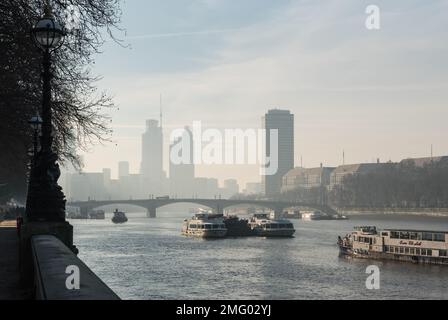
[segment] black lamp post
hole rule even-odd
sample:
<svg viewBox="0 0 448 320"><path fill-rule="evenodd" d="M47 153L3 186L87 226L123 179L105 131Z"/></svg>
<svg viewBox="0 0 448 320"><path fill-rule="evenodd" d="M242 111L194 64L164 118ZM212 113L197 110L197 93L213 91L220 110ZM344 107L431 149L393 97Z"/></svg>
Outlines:
<svg viewBox="0 0 448 320"><path fill-rule="evenodd" d="M34 162L37 157L38 149L38 135L41 129L42 121L41 117L37 114L37 115L32 117L28 122L31 126L33 129L33 164L34 166Z"/></svg>
<svg viewBox="0 0 448 320"><path fill-rule="evenodd" d="M42 122L41 148L36 157L31 172L29 190L27 200L27 221L60 222L65 221L65 197L57 181L60 175L59 167L56 161L58 157L52 150L52 144L53 140L52 133L51 87L51 81L52 77L51 68L51 52L59 47L62 43L64 32L61 26L54 18L47 1L45 9L45 15L38 22L32 30L32 35L37 45L43 52L43 70L42 77L43 81Z"/></svg>

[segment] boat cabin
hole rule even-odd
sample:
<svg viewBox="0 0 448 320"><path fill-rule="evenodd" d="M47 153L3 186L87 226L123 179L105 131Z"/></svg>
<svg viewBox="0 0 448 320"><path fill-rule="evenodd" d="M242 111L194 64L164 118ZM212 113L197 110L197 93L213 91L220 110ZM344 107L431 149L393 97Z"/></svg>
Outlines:
<svg viewBox="0 0 448 320"><path fill-rule="evenodd" d="M378 232L375 227L356 227L351 235L353 248L355 250L380 252L403 255L438 257L448 257L448 232L436 231L409 230L393 229L386 229Z"/></svg>

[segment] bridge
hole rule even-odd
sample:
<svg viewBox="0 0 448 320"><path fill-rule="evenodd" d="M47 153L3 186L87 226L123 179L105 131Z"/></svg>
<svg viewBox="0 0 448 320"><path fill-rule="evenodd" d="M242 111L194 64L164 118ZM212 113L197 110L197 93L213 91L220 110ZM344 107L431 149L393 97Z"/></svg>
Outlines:
<svg viewBox="0 0 448 320"><path fill-rule="evenodd" d="M155 218L157 209L167 205L179 203L189 203L201 205L209 208L213 210L218 214L222 214L226 208L244 205L250 205L270 209L274 211L276 217L280 216L286 208L295 207L306 207L316 209L331 214L336 214L337 212L329 206L299 202L277 201L273 200L221 199L205 199L197 198L191 199L163 198L155 199L134 199L122 200L104 200L76 201L67 203L68 206L79 207L82 214L86 214L91 210L108 205L133 205L141 207L147 210L147 216L151 218Z"/></svg>

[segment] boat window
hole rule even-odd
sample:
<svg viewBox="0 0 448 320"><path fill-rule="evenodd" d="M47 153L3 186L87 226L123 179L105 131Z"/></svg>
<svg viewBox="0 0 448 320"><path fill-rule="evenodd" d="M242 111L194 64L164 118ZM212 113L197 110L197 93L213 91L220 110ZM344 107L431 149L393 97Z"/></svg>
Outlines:
<svg viewBox="0 0 448 320"><path fill-rule="evenodd" d="M409 239L409 232L400 232L400 239Z"/></svg>
<svg viewBox="0 0 448 320"><path fill-rule="evenodd" d="M434 241L438 241L443 242L445 241L445 234L441 233L434 233Z"/></svg>
<svg viewBox="0 0 448 320"><path fill-rule="evenodd" d="M421 249L417 248L416 249L416 255L421 255Z"/></svg>
<svg viewBox="0 0 448 320"><path fill-rule="evenodd" d="M194 229L196 228L196 225L194 224L190 224L189 228Z"/></svg>
<svg viewBox="0 0 448 320"><path fill-rule="evenodd" d="M388 236L388 232L382 232L382 236Z"/></svg>
<svg viewBox="0 0 448 320"><path fill-rule="evenodd" d="M395 253L399 253L399 247L395 247Z"/></svg>
<svg viewBox="0 0 448 320"><path fill-rule="evenodd" d="M422 234L423 233L419 232L417 234L417 240L422 240Z"/></svg>
<svg viewBox="0 0 448 320"><path fill-rule="evenodd" d="M415 253L415 249L413 248L410 249L410 254L414 255Z"/></svg>
<svg viewBox="0 0 448 320"><path fill-rule="evenodd" d="M447 255L447 250L439 250L439 256L443 256L446 257Z"/></svg>
<svg viewBox="0 0 448 320"><path fill-rule="evenodd" d="M273 228L274 229L279 227L279 225L274 223L275 224L271 224L271 228Z"/></svg>
<svg viewBox="0 0 448 320"><path fill-rule="evenodd" d="M421 255L426 255L427 254L426 251L428 250L424 249L421 249Z"/></svg>
<svg viewBox="0 0 448 320"><path fill-rule="evenodd" d="M390 238L397 239L399 238L399 232L393 231L390 233Z"/></svg>
<svg viewBox="0 0 448 320"><path fill-rule="evenodd" d="M428 256L432 256L432 250L431 249L427 249L427 254Z"/></svg>
<svg viewBox="0 0 448 320"><path fill-rule="evenodd" d="M431 241L432 241L432 233L424 232L423 232L422 236L422 240Z"/></svg>
<svg viewBox="0 0 448 320"><path fill-rule="evenodd" d="M405 253L408 254L410 253L410 248L406 247L405 249Z"/></svg>
<svg viewBox="0 0 448 320"><path fill-rule="evenodd" d="M212 227L212 225L208 224L206 224L205 227L205 229L211 229Z"/></svg>
<svg viewBox="0 0 448 320"><path fill-rule="evenodd" d="M212 226L213 229L218 229L220 226L216 224L215 224L213 225Z"/></svg>
<svg viewBox="0 0 448 320"><path fill-rule="evenodd" d="M404 253L404 247L399 247L399 253Z"/></svg>
<svg viewBox="0 0 448 320"><path fill-rule="evenodd" d="M413 240L417 240L417 235L419 235L415 232L410 232L409 235L409 239Z"/></svg>
<svg viewBox="0 0 448 320"><path fill-rule="evenodd" d="M384 251L388 252L389 250L389 246L384 246Z"/></svg>

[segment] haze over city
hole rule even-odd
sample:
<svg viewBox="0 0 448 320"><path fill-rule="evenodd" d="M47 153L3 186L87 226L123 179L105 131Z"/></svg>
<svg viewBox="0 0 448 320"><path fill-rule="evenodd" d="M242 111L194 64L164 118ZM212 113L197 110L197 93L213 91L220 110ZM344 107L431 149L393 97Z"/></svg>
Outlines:
<svg viewBox="0 0 448 320"><path fill-rule="evenodd" d="M344 308L315 308L317 300L448 300L448 154L447 129L448 109L448 0L79 0L0 0L0 186L0 300L149 300L143 310L173 318L266 317L306 313L300 300L312 300L310 310L315 318L322 309L348 314ZM104 310L128 312L122 303L119 308L98 308L104 317ZM400 306L393 309L403 317L408 309ZM39 303L28 309L35 318Z"/></svg>
<svg viewBox="0 0 448 320"><path fill-rule="evenodd" d="M112 168L115 177L118 160L130 161L131 172L138 173L141 156L141 139L146 119L159 119L159 95L163 94L163 120L165 147L165 171L168 167L169 132L200 119L204 127L219 128L261 128L261 115L271 108L289 109L295 116L295 165L299 166L301 157L305 167L324 165L335 166L342 164L342 151L345 150L345 163L374 162L378 157L382 161L399 161L404 158L429 156L432 143L435 155L447 154L448 144L443 133L448 112L445 103L448 97L447 68L445 61L448 51L444 43L447 38L448 22L446 18L448 1L375 1L381 9L381 29L372 31L364 28L366 1L246 1L242 4L228 1L184 1L180 3L132 0L124 4L122 20L127 32L119 35L129 47L124 48L109 40L103 51L96 60L93 71L105 77L98 85L114 95L119 110L112 112L113 142L96 146L83 155L85 163L84 171L100 171L104 167ZM220 179L237 178L241 184L258 179L258 166L231 165L227 166L196 166L197 176L213 176Z"/></svg>

